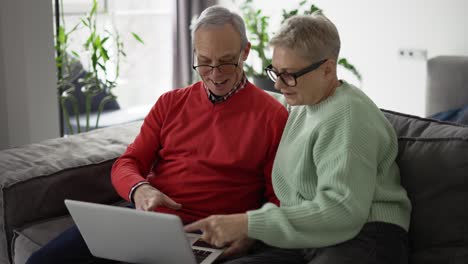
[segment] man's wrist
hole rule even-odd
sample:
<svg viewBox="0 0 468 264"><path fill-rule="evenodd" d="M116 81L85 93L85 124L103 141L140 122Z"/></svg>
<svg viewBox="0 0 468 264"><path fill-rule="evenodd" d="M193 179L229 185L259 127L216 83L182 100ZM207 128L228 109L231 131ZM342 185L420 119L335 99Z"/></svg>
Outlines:
<svg viewBox="0 0 468 264"><path fill-rule="evenodd" d="M140 181L142 182L139 182L132 187L129 193L129 196L128 197L130 202L134 204L135 204L134 199L134 194L138 187L139 187L146 184L150 185L149 182L145 181Z"/></svg>

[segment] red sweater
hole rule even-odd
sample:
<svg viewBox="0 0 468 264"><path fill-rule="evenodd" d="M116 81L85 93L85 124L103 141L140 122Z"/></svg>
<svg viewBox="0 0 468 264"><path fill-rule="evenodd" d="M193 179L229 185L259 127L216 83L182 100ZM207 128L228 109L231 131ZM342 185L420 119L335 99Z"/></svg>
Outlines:
<svg viewBox="0 0 468 264"><path fill-rule="evenodd" d="M223 103L215 104L210 102L201 81L188 87L167 92L160 97L145 119L139 134L113 166L111 175L113 184L119 195L127 200L131 188L137 183L145 180L171 198L183 206L179 211L166 208L157 208L156 211L179 215L185 223L191 222L215 214L231 214L259 208L266 199L277 204L280 203L274 194L271 182L271 168L288 114L285 108L272 97L250 83Z"/></svg>

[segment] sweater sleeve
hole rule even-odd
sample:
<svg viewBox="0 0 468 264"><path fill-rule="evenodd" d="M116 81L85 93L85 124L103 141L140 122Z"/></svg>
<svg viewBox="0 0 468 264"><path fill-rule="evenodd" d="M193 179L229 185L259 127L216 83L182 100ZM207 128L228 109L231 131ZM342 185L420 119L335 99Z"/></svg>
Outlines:
<svg viewBox="0 0 468 264"><path fill-rule="evenodd" d="M268 151L268 155L266 161L263 172L265 179L265 200L278 205L281 203L276 196L273 189L271 175L273 165L279 143L280 142L284 127L287 121L288 115L287 110L283 107L279 107L275 115L272 115L273 119L271 122L271 128L272 138L270 147Z"/></svg>
<svg viewBox="0 0 468 264"><path fill-rule="evenodd" d="M309 189L305 185L306 195L312 199L305 199L298 205L279 207L270 203L257 210L248 212L248 237L259 239L270 245L287 248L298 248L321 247L337 244L353 238L360 230L365 223L369 214L376 183L377 166L376 155L378 143L371 127L365 122L360 122L359 118L355 120L346 114L342 117L333 118L317 127L315 132L313 132L310 146L311 160L297 161L314 163L314 172L317 176L317 187Z"/></svg>
<svg viewBox="0 0 468 264"><path fill-rule="evenodd" d="M134 185L145 180L154 162L157 158L157 154L160 147L160 132L165 113L168 112L165 110L167 103L166 103L168 95L166 94L161 96L145 118L139 133L135 139L134 142L129 145L123 155L117 159L112 168L111 173L111 179L114 187L119 195L126 200L129 200L129 193Z"/></svg>

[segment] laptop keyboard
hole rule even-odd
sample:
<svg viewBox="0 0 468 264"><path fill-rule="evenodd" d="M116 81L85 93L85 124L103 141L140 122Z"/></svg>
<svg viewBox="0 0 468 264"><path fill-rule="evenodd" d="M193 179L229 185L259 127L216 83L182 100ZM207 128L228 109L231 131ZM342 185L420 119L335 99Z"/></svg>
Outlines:
<svg viewBox="0 0 468 264"><path fill-rule="evenodd" d="M217 247L206 242L200 239L198 239L193 245L193 246L202 247L209 248L218 249L222 249L219 247Z"/></svg>
<svg viewBox="0 0 468 264"><path fill-rule="evenodd" d="M197 263L200 263L208 257L212 252L208 251L201 250L197 249L192 249L196 259Z"/></svg>

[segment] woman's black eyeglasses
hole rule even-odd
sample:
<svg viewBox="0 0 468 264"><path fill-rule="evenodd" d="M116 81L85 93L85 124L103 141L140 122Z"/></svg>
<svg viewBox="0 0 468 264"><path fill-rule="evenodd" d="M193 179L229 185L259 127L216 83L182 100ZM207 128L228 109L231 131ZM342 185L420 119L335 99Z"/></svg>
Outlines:
<svg viewBox="0 0 468 264"><path fill-rule="evenodd" d="M290 87L293 87L297 85L297 78L318 68L324 63L328 60L326 59L325 59L318 62L314 63L307 67L294 73L290 73L286 72L279 73L273 69L273 67L271 64L265 68L265 70L267 74L272 81L276 83L279 77L283 82L284 84Z"/></svg>

